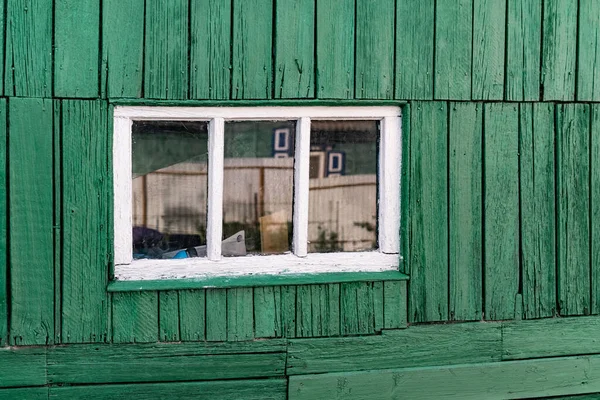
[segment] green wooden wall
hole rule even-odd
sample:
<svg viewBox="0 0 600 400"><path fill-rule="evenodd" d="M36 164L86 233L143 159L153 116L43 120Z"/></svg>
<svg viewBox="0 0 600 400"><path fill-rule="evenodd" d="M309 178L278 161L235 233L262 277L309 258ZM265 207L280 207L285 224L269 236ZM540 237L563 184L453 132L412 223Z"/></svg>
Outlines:
<svg viewBox="0 0 600 400"><path fill-rule="evenodd" d="M500 399L600 393L600 377L592 372L600 353L590 327L598 327L600 309L600 102L600 3L591 0L0 0L0 215L0 389L0 398L109 398L126 393L144 398L169 396L219 398L316 398L320 397L371 398L376 387L383 398L402 395L418 399L423 380L445 382L439 397L476 398L482 391ZM406 213L402 222L402 271L411 276L409 281L376 281L184 290L108 292L112 257L111 131L113 106L121 104L171 105L396 104L403 107L404 161L402 197ZM502 382L518 382L503 393L495 382L475 378L490 373ZM472 322L467 324L418 324L434 322ZM585 376L560 372L582 370Z"/></svg>

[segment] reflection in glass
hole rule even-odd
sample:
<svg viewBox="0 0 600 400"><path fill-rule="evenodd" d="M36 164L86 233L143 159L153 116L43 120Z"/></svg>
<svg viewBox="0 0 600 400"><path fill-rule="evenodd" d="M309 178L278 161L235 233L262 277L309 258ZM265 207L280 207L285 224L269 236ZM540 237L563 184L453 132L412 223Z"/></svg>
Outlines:
<svg viewBox="0 0 600 400"><path fill-rule="evenodd" d="M377 248L377 169L379 131L378 121L311 121L311 140L309 197L308 252L336 252L369 251Z"/></svg>
<svg viewBox="0 0 600 400"><path fill-rule="evenodd" d="M245 235L246 250L250 254L275 254L290 251L292 234L293 176L295 121L274 122L270 121L246 121L244 122L226 122L224 140L223 225L223 239L227 240L242 231Z"/></svg>
<svg viewBox="0 0 600 400"><path fill-rule="evenodd" d="M207 122L183 121L134 121L132 131L133 221L133 246L134 258L186 258L192 256L205 256L206 233L208 137Z"/></svg>

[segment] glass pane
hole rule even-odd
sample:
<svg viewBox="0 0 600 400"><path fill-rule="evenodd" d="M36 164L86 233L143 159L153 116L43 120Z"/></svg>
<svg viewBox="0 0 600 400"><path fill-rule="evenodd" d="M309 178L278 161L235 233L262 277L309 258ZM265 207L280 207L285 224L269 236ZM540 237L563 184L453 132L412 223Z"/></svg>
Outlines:
<svg viewBox="0 0 600 400"><path fill-rule="evenodd" d="M345 252L373 250L377 248L377 169L379 132L378 121L311 121L311 141L308 237L309 243L308 252Z"/></svg>
<svg viewBox="0 0 600 400"><path fill-rule="evenodd" d="M225 123L223 218L223 239L222 254L226 256L249 254L275 254L290 251L292 234L293 176L295 121L247 121ZM245 242L245 250L239 245Z"/></svg>
<svg viewBox="0 0 600 400"><path fill-rule="evenodd" d="M134 121L132 131L133 215L133 246L134 258L183 258L206 255L206 237L208 123L187 121Z"/></svg>

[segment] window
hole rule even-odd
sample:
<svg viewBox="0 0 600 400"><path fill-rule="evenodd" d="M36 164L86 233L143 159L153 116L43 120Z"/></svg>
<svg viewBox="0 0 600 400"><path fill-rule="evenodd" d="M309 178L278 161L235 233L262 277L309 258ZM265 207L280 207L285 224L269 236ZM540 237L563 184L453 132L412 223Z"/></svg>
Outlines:
<svg viewBox="0 0 600 400"><path fill-rule="evenodd" d="M114 231L115 277L122 280L199 277L209 274L236 275L266 273L299 273L391 270L398 266L400 213L401 117L399 107L116 107L114 113L113 164L114 182Z"/></svg>

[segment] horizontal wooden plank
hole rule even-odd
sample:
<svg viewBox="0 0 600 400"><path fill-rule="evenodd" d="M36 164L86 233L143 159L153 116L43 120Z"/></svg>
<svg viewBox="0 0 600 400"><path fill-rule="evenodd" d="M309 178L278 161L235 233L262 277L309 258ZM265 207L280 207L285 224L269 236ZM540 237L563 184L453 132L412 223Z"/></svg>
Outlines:
<svg viewBox="0 0 600 400"><path fill-rule="evenodd" d="M0 348L0 388L5 387L14 387L44 385L46 382L46 349L43 347L26 347L16 348Z"/></svg>
<svg viewBox="0 0 600 400"><path fill-rule="evenodd" d="M0 389L0 400L15 400L19 399L36 400L47 400L49 395L49 387L36 387L34 388L22 388L4 389Z"/></svg>
<svg viewBox="0 0 600 400"><path fill-rule="evenodd" d="M157 343L148 345L104 345L94 346L86 345L60 346L49 349L48 360L48 383L89 383L166 382L200 380L208 380L283 376L285 367L285 348L282 341L258 341L245 343L199 344L194 343L176 344Z"/></svg>
<svg viewBox="0 0 600 400"><path fill-rule="evenodd" d="M367 399L371 400L397 398L420 399L487 399L515 399L591 393L600 391L600 355L587 357L576 357L490 363L432 368L412 368L401 370L373 371L297 376L290 377L289 388L289 400L316 399Z"/></svg>
<svg viewBox="0 0 600 400"><path fill-rule="evenodd" d="M305 339L291 340L289 344L287 371L288 375L395 368L468 363L480 363L501 360L501 328L499 323L475 323L473 324L435 325L414 326L404 330L388 331L383 335L345 338ZM313 398L329 398L317 396Z"/></svg>
<svg viewBox="0 0 600 400"><path fill-rule="evenodd" d="M111 385L89 386L54 387L50 388L50 398L63 400L84 398L89 400L120 399L143 399L147 400L158 399L200 399L223 400L240 399L249 400L270 399L277 400L286 398L286 379L263 379L259 380L170 383Z"/></svg>

